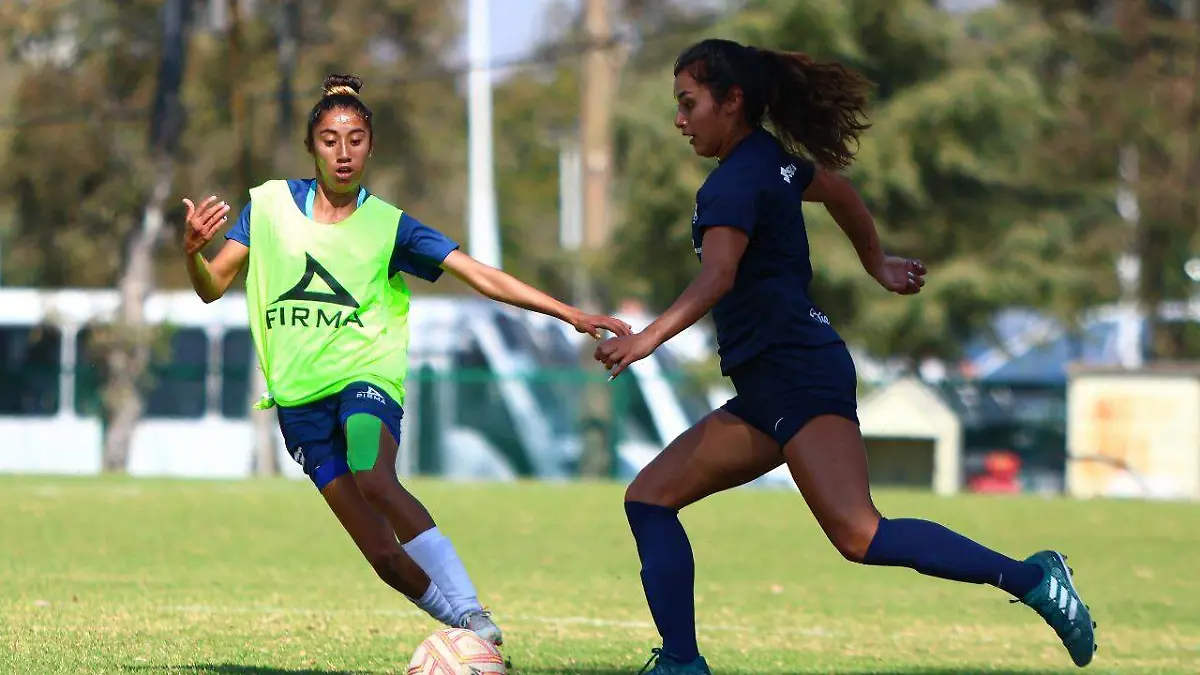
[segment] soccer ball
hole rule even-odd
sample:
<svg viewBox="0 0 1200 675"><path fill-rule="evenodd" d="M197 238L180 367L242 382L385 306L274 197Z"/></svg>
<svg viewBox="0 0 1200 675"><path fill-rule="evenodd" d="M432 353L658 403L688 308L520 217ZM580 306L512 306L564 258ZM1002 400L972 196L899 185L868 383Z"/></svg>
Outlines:
<svg viewBox="0 0 1200 675"><path fill-rule="evenodd" d="M406 670L407 675L477 675L494 674L503 675L507 673L504 659L494 646L471 631L460 628L446 628L437 631L422 642L415 651Z"/></svg>

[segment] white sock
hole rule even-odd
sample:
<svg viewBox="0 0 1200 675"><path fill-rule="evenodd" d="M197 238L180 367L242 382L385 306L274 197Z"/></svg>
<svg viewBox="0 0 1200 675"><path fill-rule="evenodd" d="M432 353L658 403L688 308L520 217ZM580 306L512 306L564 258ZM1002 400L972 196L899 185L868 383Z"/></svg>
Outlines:
<svg viewBox="0 0 1200 675"><path fill-rule="evenodd" d="M419 600L410 600L434 619L448 626L455 626L456 615L451 606L437 585L431 581L428 588Z"/></svg>
<svg viewBox="0 0 1200 675"><path fill-rule="evenodd" d="M453 611L456 621L461 619L465 614L483 609L477 598L477 593L463 564L449 539L440 533L436 525L403 545L404 550L424 571L445 597Z"/></svg>

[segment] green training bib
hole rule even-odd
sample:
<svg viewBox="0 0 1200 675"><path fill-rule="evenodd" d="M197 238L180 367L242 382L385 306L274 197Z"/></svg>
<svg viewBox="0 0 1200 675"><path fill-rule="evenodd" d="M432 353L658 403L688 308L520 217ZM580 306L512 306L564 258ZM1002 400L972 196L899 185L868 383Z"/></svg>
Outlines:
<svg viewBox="0 0 1200 675"><path fill-rule="evenodd" d="M366 381L383 389L397 401L403 404L409 334L410 292L401 275L389 278L389 264L402 211L372 195L350 216L337 224L322 224L310 219L296 206L286 180L272 180L252 189L249 267L246 280L249 322L260 366L265 375L269 393L254 407L297 406L337 393L353 381Z"/></svg>

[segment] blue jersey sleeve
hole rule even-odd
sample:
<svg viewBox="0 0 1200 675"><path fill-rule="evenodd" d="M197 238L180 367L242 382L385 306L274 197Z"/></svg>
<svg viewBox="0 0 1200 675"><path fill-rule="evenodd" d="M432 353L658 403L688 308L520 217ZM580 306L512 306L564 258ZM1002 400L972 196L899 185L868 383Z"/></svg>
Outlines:
<svg viewBox="0 0 1200 675"><path fill-rule="evenodd" d="M238 220L225 236L226 239L236 241L248 247L250 244L250 221L251 205L248 203L243 209Z"/></svg>
<svg viewBox="0 0 1200 675"><path fill-rule="evenodd" d="M449 253L458 248L458 244L437 230L404 213L401 217L398 226L396 240L389 267L389 276L404 272L430 282L436 282L443 272L440 265Z"/></svg>
<svg viewBox="0 0 1200 675"><path fill-rule="evenodd" d="M728 181L713 186L699 195L695 226L698 230L714 226L728 226L744 231L748 236L753 236L758 218L761 191L758 186L748 181Z"/></svg>
<svg viewBox="0 0 1200 675"><path fill-rule="evenodd" d="M796 170L791 182L796 185L801 194L809 187L815 178L816 168L815 163L803 158L799 158L795 164Z"/></svg>

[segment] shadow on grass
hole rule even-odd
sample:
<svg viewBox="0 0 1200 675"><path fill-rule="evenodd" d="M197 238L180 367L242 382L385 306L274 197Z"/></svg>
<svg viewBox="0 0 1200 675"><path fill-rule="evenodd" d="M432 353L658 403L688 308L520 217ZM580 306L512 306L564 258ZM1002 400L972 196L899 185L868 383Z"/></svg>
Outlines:
<svg viewBox="0 0 1200 675"><path fill-rule="evenodd" d="M295 669L227 664L193 664L176 666L150 666L144 665L126 666L122 669L129 672L162 673L206 673L214 675L373 675L374 671L353 670ZM772 675L810 675L815 672L828 673L832 675L978 675L982 673L989 675L1060 675L1064 670L1027 669L947 668L942 667L926 668L914 666L904 666L890 669L849 667L844 669L814 671L810 670L784 671L773 672ZM524 666L510 664L508 670L509 675L637 675L636 667L600 667L576 669L567 669L534 665ZM720 669L720 675L762 675L762 670L748 671Z"/></svg>
<svg viewBox="0 0 1200 675"><path fill-rule="evenodd" d="M786 670L772 671L772 675L813 675L817 673L825 673L831 675L1014 675L1062 675L1067 670L1017 669L959 668L919 668L921 667L881 668L850 668L830 670ZM541 668L535 666L526 668L513 668L509 670L509 675L637 675L636 668L585 668L581 669ZM723 668L717 671L721 675L762 675L765 670L727 670Z"/></svg>
<svg viewBox="0 0 1200 675"><path fill-rule="evenodd" d="M372 671L303 668L297 669L229 664L196 664L167 666L127 665L122 668L127 672L142 672L150 674L189 673L199 673L215 675L372 675Z"/></svg>

